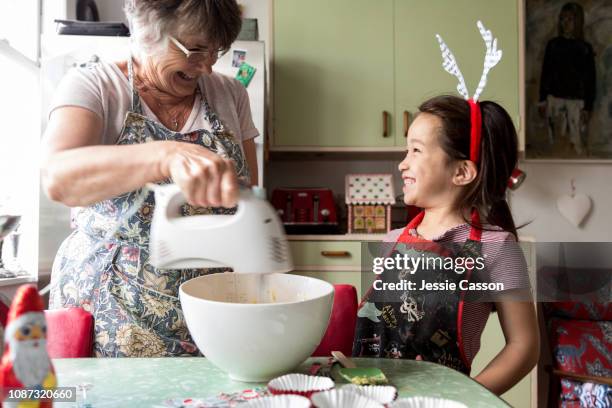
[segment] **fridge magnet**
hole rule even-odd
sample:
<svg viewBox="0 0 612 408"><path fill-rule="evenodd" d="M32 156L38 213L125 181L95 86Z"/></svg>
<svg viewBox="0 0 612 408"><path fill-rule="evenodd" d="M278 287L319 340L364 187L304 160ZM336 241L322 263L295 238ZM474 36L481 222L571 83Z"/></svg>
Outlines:
<svg viewBox="0 0 612 408"><path fill-rule="evenodd" d="M243 62L240 66L240 67L236 75L236 79L240 82L247 88L256 71L256 68L252 66L245 62Z"/></svg>
<svg viewBox="0 0 612 408"><path fill-rule="evenodd" d="M575 194L575 182L572 178L571 185L571 195L564 195L558 198L557 203L557 207L562 216L567 219L570 223L576 227L580 226L590 211L592 206L592 203L590 197L584 194Z"/></svg>
<svg viewBox="0 0 612 408"><path fill-rule="evenodd" d="M246 53L248 53L244 50L233 49L232 60L232 67L237 68L238 68L245 62L246 58Z"/></svg>

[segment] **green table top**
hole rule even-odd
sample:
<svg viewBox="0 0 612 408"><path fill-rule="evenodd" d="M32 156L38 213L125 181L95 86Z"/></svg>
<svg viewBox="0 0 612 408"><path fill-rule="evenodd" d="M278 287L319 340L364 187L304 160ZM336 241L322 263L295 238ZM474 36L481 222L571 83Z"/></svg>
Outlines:
<svg viewBox="0 0 612 408"><path fill-rule="evenodd" d="M111 407L144 407L163 406L163 401L174 398L200 398L217 395L222 392L230 393L265 385L256 383L246 383L231 380L225 373L210 363L206 358L119 358L53 359L59 386L67 387L88 383L93 384L87 392L87 401L92 408ZM384 359L354 359L358 366L380 367L397 389L400 397L407 397L421 395L441 397L463 402L469 407L508 407L502 400L468 377L456 371L440 365L420 361ZM315 361L326 362L326 358L310 358L295 371L306 373L309 366ZM77 404L59 403L60 407L78 406ZM336 384L341 386L341 381L337 379ZM78 400L80 406L81 397L79 392Z"/></svg>

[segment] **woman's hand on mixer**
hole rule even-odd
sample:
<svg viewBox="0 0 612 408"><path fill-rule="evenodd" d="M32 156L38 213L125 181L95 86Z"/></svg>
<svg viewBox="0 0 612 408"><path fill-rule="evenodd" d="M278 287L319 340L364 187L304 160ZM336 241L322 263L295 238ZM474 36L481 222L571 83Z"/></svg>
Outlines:
<svg viewBox="0 0 612 408"><path fill-rule="evenodd" d="M218 206L231 207L235 205L238 193L237 178L233 163L199 145L184 142L162 141L130 145L103 145L101 138L103 126L101 118L94 113L83 108L70 106L57 109L51 114L42 146L41 180L47 196L54 200L70 206L85 206L138 189L147 183L172 179L182 190L189 204L200 206Z"/></svg>
<svg viewBox="0 0 612 408"><path fill-rule="evenodd" d="M167 178L171 178L181 189L188 203L194 206L233 207L236 203L238 192L238 182L233 162L218 155L201 146L189 143L179 142L166 142L167 152L165 159L162 163L162 173Z"/></svg>

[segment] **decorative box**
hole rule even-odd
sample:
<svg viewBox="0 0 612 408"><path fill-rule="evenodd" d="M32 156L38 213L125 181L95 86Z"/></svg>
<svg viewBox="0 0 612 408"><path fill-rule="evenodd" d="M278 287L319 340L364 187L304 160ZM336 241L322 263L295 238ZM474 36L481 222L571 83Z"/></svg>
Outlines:
<svg viewBox="0 0 612 408"><path fill-rule="evenodd" d="M391 222L391 206L395 203L395 199L392 174L347 174L345 184L345 201L347 205L348 229L348 233L386 233L390 230Z"/></svg>

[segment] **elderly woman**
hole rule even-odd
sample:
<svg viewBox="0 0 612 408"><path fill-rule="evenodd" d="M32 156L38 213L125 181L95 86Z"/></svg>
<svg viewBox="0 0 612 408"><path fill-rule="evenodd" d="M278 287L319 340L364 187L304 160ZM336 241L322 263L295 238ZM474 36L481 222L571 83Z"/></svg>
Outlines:
<svg viewBox="0 0 612 408"><path fill-rule="evenodd" d="M71 71L63 80L54 99L44 140L43 187L51 199L79 209L74 217L76 228L60 247L53 267L51 308L81 306L92 313L95 319L94 351L97 356L164 356L197 354L197 349L189 336L177 298L179 285L196 276L211 273L211 269L159 270L148 264L149 231L154 202L153 194L143 187L148 183L175 182L187 197L186 216L195 212L231 213L237 197L238 179L255 184L258 180L253 138L259 134L252 121L246 90L238 81L212 72L212 66L237 37L241 26L240 12L235 0L133 0L126 8L132 34L131 56L125 61L113 63L105 62Z"/></svg>

